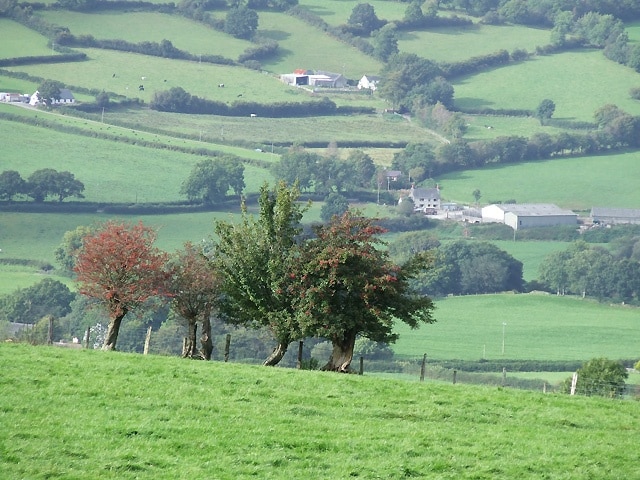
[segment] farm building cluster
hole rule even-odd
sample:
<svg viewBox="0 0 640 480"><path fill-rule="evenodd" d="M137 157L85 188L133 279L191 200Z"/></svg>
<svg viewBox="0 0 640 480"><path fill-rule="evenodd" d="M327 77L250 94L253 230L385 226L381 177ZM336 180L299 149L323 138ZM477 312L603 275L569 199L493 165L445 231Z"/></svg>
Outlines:
<svg viewBox="0 0 640 480"><path fill-rule="evenodd" d="M33 106L39 105L43 102L40 93L36 90L32 95L26 94L6 92L0 92L0 102L11 103L26 103ZM75 103L75 98L73 94L69 89L61 88L59 98L51 98L47 103L50 105L54 105L71 104Z"/></svg>
<svg viewBox="0 0 640 480"><path fill-rule="evenodd" d="M280 80L288 85L295 86L306 86L320 88L346 89L349 85L348 80L343 74L319 70L297 69L292 72L280 75ZM363 75L357 83L357 89L361 90L365 89L375 91L380 80L380 77L371 75Z"/></svg>

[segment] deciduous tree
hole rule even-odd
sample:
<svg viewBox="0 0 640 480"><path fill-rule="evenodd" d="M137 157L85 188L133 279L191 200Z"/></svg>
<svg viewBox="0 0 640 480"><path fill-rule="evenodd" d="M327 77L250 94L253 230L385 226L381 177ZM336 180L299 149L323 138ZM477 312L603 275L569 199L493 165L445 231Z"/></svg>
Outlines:
<svg viewBox="0 0 640 480"><path fill-rule="evenodd" d="M26 182L17 171L3 171L0 175L0 199L6 200L10 200L15 196L26 192Z"/></svg>
<svg viewBox="0 0 640 480"><path fill-rule="evenodd" d="M253 37L258 27L258 15L256 11L243 5L238 6L230 9L227 14L225 19L224 28L225 32L230 34L238 38L248 39Z"/></svg>
<svg viewBox="0 0 640 480"><path fill-rule="evenodd" d="M198 162L193 169L187 179L183 182L180 193L187 196L190 200L200 200L206 203L211 204L225 199L225 198L230 189L237 195L241 195L245 186L244 179L244 165L238 160L232 157L226 156L217 160L208 159Z"/></svg>
<svg viewBox="0 0 640 480"><path fill-rule="evenodd" d="M375 225L371 219L364 218L347 211L342 217L333 217L331 224L315 227L316 238L309 240L303 245L300 259L293 274L295 278L290 287L295 303L295 309L300 325L305 336L319 336L329 339L333 346L331 357L323 369L333 371L348 372L352 360L355 342L358 335L377 342L393 342L397 336L393 331L394 322L398 320L416 328L420 323L431 323L435 321L432 315L434 305L429 297L415 294L410 287L409 280L419 272L430 266L429 254L416 255L403 266L397 266L390 261L386 251L379 248L381 241L376 237L385 230Z"/></svg>
<svg viewBox="0 0 640 480"><path fill-rule="evenodd" d="M152 297L166 295L166 276L163 270L168 255L153 246L156 236L155 230L140 223L133 225L116 222L107 222L83 239L83 246L78 255L75 270L80 293L94 299L106 309L109 315L109 323L103 346L103 350L115 350L121 323L128 312L143 304Z"/></svg>
<svg viewBox="0 0 640 480"><path fill-rule="evenodd" d="M76 257L82 246L83 239L93 232L93 227L87 226L79 226L74 230L65 232L61 243L54 252L54 255L58 263L65 269L72 272L76 262Z"/></svg>
<svg viewBox="0 0 640 480"><path fill-rule="evenodd" d="M220 294L220 279L201 249L190 243L186 243L181 251L176 252L167 264L169 276L169 292L171 296L171 308L187 322L188 334L186 346L183 352L183 357L210 360L213 348L210 317L216 301ZM197 346L197 322L202 324L201 337L201 346L199 352Z"/></svg>
<svg viewBox="0 0 640 480"><path fill-rule="evenodd" d="M13 293L4 297L0 301L0 317L13 322L34 324L46 315L51 315L57 318L63 317L71 311L70 305L76 295L64 284L56 280L47 278L29 287L17 290Z"/></svg>
<svg viewBox="0 0 640 480"><path fill-rule="evenodd" d="M259 199L260 213L257 219L250 215L243 204L242 219L238 222L218 221L215 228L218 239L212 252L213 265L223 278L222 289L224 301L220 303L220 311L224 318L232 323L256 328L265 327L271 332L277 344L272 353L265 361L264 365L276 365L282 358L291 342L301 337L296 322L292 294L287 287L291 279L292 268L297 263L296 254L297 237L301 232L300 221L306 208L298 203L299 191L297 185L289 187L281 180L271 191L266 184L262 186Z"/></svg>

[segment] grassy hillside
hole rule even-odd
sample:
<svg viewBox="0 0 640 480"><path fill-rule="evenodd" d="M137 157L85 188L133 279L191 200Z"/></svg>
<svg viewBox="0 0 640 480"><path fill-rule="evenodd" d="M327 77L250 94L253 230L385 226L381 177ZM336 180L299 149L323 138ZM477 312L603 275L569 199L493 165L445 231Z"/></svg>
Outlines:
<svg viewBox="0 0 640 480"><path fill-rule="evenodd" d="M640 208L640 193L636 187L635 179L640 172L639 153L631 152L603 156L581 157L535 162L451 173L441 177L442 195L446 199L469 203L473 201L472 193L476 188L481 190L483 204L514 199L519 203L556 203L566 208L581 210L588 210L593 206L602 206L632 208Z"/></svg>
<svg viewBox="0 0 640 480"><path fill-rule="evenodd" d="M437 323L413 331L401 324L397 328L400 338L393 348L397 354L420 358L425 352L430 358L476 360L483 358L494 359L584 360L601 356L617 359L637 358L638 354L637 346L640 341L640 332L637 328L638 312L636 308L608 305L571 297L558 297L554 295L526 294L502 294L445 298L437 300L435 315ZM503 323L505 323L505 353L502 355L502 341Z"/></svg>
<svg viewBox="0 0 640 480"><path fill-rule="evenodd" d="M554 100L556 107L554 118L592 122L594 112L606 104L614 104L633 115L640 115L640 103L629 96L629 89L640 84L638 74L631 69L614 63L604 57L600 50L593 51L565 52L554 55L537 57L517 65L494 69L454 81L455 103L460 108L526 109L535 110L540 101L546 98Z"/></svg>
<svg viewBox="0 0 640 480"><path fill-rule="evenodd" d="M8 58L26 56L48 55L55 54L47 45L48 39L40 34L9 19L0 17L0 30L4 39L0 43L0 58Z"/></svg>
<svg viewBox="0 0 640 480"><path fill-rule="evenodd" d="M543 29L509 25L497 26L477 24L469 27L449 28L436 28L423 31L399 32L399 47L401 51L412 53L440 62L454 62L463 61L471 57L492 54L499 50L506 50L510 52L517 49L533 52L537 46L549 44L550 32Z"/></svg>
<svg viewBox="0 0 640 480"><path fill-rule="evenodd" d="M0 478L103 478L107 479L210 478L235 480L253 478L349 478L534 479L633 478L637 470L634 432L640 428L637 402L542 394L482 387L404 382L356 376L219 363L195 362L172 358L1 344L0 349L2 395L0 399Z"/></svg>
<svg viewBox="0 0 640 480"><path fill-rule="evenodd" d="M159 43L163 40L170 40L174 47L197 55L220 55L234 60L252 44L248 41L234 38L224 33L212 29L198 22L180 16L151 12L122 12L91 14L58 10L38 13L42 18L52 24L67 27L75 36L86 35L91 35L97 39L118 39L133 43L138 43L146 41Z"/></svg>

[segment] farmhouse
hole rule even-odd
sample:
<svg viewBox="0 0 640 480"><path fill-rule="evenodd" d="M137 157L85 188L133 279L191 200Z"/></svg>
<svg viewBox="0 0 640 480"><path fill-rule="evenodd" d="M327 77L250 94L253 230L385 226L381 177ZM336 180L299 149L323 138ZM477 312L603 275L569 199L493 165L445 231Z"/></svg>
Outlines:
<svg viewBox="0 0 640 480"><path fill-rule="evenodd" d="M368 75L364 75L359 81L357 87L359 89L369 89L375 91L380 80L379 76Z"/></svg>
<svg viewBox="0 0 640 480"><path fill-rule="evenodd" d="M516 230L527 228L536 227L566 225L577 225L577 214L569 210L562 209L553 204L494 204L482 208L481 212L482 216L482 222L492 222L503 223Z"/></svg>
<svg viewBox="0 0 640 480"><path fill-rule="evenodd" d="M65 88L60 88L60 98L58 99L51 98L50 101L52 105L69 104L75 103L75 98L70 90ZM29 104L32 105L38 105L41 101L40 96L38 90L30 97Z"/></svg>
<svg viewBox="0 0 640 480"><path fill-rule="evenodd" d="M323 71L317 71L298 69L292 73L280 75L280 80L289 85L299 86L304 85L327 88L344 88L347 84L347 79L341 74Z"/></svg>
<svg viewBox="0 0 640 480"><path fill-rule="evenodd" d="M592 207L590 215L593 223L610 224L640 224L640 210L636 209L615 208L599 207Z"/></svg>
<svg viewBox="0 0 640 480"><path fill-rule="evenodd" d="M426 189L422 188L415 188L412 186L408 196L412 199L414 206L414 210L418 211L429 212L440 209L440 201L441 201L439 188L430 188Z"/></svg>

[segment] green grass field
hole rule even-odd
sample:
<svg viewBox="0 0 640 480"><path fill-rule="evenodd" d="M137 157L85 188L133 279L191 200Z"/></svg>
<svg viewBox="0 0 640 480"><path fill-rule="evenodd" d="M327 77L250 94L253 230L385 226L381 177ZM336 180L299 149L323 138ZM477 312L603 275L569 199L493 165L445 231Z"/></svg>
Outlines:
<svg viewBox="0 0 640 480"><path fill-rule="evenodd" d="M300 20L280 13L268 12L260 12L259 23L259 33L278 42L280 46L280 55L275 59L266 59L261 62L264 69L278 74L289 73L298 68L329 71L344 74L347 78L358 80L365 74L377 74L381 67L381 63L369 56L363 54L353 47L345 44L308 25Z"/></svg>
<svg viewBox="0 0 640 480"><path fill-rule="evenodd" d="M300 0L299 5L303 6L311 12L320 17L330 25L335 26L346 24L355 6L354 2L346 2L342 0ZM371 0L365 3L373 5L377 18L389 21L399 20L403 18L407 6L402 3L382 0Z"/></svg>
<svg viewBox="0 0 640 480"><path fill-rule="evenodd" d="M441 185L443 198L468 204L473 202L472 192L478 188L482 194L481 203L485 204L513 199L520 203L555 203L564 208L579 210L589 210L593 206L600 206L626 208L640 208L640 195L635 180L640 173L640 153L631 152L599 156L570 158L527 163L459 172L444 175L438 179Z"/></svg>
<svg viewBox="0 0 640 480"><path fill-rule="evenodd" d="M47 45L48 39L36 32L10 19L0 17L0 30L2 33L2 40L0 43L0 58L10 58L26 56L30 56L51 55L56 53Z"/></svg>
<svg viewBox="0 0 640 480"><path fill-rule="evenodd" d="M534 53L536 46L549 44L550 34L548 30L518 26L504 26L476 25L468 27L430 29L426 31L418 31L400 32L398 36L399 40L398 44L401 51L415 54L439 62L454 62L463 61L471 57L487 55L502 50L512 51L519 49Z"/></svg>
<svg viewBox="0 0 640 480"><path fill-rule="evenodd" d="M215 478L222 480L302 478L367 479L437 478L442 479L606 479L633 478L637 473L636 432L640 427L637 402L527 392L505 389L385 380L369 376L343 375L213 362L196 362L166 357L2 344L0 350L2 396L0 400L0 478L99 479Z"/></svg>
<svg viewBox="0 0 640 480"><path fill-rule="evenodd" d="M175 48L189 52L194 55L220 55L234 60L252 44L248 41L239 39L215 30L195 21L180 16L151 12L115 12L87 13L53 10L38 13L44 20L55 25L64 26L70 29L71 33L77 36L84 35L91 35L97 39L118 39L133 43L140 43L146 41L159 43L163 40L170 40Z"/></svg>
<svg viewBox="0 0 640 480"><path fill-rule="evenodd" d="M633 100L629 95L629 89L639 85L638 75L632 69L616 64L605 58L600 50L592 51L566 52L555 55L538 57L516 65L512 65L483 72L453 82L456 106L463 108L522 109L535 110L540 101L546 98L553 100L557 106L553 118L591 122L595 111L606 104L614 104L633 115L640 115L640 102Z"/></svg>
<svg viewBox="0 0 640 480"><path fill-rule="evenodd" d="M493 295L454 297L436 300L436 324L422 326L419 330L411 330L403 324L396 327L401 337L392 349L399 355L420 358L425 352L431 359L461 359L465 360L496 359L583 360L603 356L613 359L637 359L640 331L637 327L638 313L636 308L600 304L590 300L541 294L499 294ZM502 354L503 323L505 323L505 354Z"/></svg>
<svg viewBox="0 0 640 480"><path fill-rule="evenodd" d="M377 114L358 116L359 122L348 116L334 116L299 118L270 118L228 117L173 114L159 114L146 110L133 110L127 113L117 113L113 115L127 122L134 122L139 125L151 125L155 128L176 131L180 133L189 133L202 131L204 137L213 141L252 141L266 146L268 151L270 142L327 142L337 141L339 148L341 142L415 142L441 144L438 140L414 122L410 123L398 116Z"/></svg>

